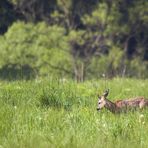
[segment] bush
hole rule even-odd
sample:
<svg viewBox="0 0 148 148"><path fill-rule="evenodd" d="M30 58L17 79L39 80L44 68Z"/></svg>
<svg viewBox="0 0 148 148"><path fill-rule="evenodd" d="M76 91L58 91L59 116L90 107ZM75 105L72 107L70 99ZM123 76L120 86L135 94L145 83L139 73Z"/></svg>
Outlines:
<svg viewBox="0 0 148 148"><path fill-rule="evenodd" d="M57 76L66 74L64 73L66 72L62 70L70 67L69 61L70 59L68 49L67 39L65 35L64 36L65 31L62 27L54 26L48 26L44 23L39 23L36 25L30 23L26 24L23 22L18 22L13 24L5 35L0 37L0 45L1 43L0 50L1 54L0 65L0 73L1 77L5 76L6 77L11 77L13 78L18 75L23 78L24 77L26 77L26 71L30 70L29 71L27 78L32 77L34 77L40 75L52 75ZM64 67L61 71L60 67ZM15 76L11 75L15 72Z"/></svg>

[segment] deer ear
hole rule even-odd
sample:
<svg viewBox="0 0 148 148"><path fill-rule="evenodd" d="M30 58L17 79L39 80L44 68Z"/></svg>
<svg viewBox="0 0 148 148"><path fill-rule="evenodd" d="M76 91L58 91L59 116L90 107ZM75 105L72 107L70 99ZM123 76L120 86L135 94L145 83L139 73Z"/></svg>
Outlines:
<svg viewBox="0 0 148 148"><path fill-rule="evenodd" d="M107 97L109 93L109 89L107 89L103 94L104 97Z"/></svg>

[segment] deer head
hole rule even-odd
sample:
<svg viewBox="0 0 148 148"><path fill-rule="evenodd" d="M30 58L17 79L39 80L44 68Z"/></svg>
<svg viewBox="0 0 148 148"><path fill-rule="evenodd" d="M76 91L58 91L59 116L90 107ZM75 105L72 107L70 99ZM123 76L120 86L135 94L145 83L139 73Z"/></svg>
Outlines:
<svg viewBox="0 0 148 148"><path fill-rule="evenodd" d="M109 93L109 89L107 89L103 94L103 95L98 97L98 103L97 110L101 110L106 104L106 97L107 97Z"/></svg>

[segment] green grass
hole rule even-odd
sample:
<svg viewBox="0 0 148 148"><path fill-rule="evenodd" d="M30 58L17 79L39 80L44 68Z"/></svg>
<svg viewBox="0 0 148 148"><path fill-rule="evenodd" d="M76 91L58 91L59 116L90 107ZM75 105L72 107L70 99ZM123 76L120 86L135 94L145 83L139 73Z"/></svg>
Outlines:
<svg viewBox="0 0 148 148"><path fill-rule="evenodd" d="M124 79L115 78L117 79L103 81L105 80L91 81L86 81L88 82L78 84L72 81L68 81L64 82L55 80L43 80L10 82L0 82L0 148L38 148L44 148L48 147L57 148L97 148L133 148L148 148L148 108L142 111L138 111L126 113L119 115L115 115L104 109L100 112L96 112L97 102L97 94L102 92L106 87L110 89L109 99L114 100L121 98L127 98L137 96L144 96L148 98L148 80ZM144 115L144 118L140 119L140 115Z"/></svg>

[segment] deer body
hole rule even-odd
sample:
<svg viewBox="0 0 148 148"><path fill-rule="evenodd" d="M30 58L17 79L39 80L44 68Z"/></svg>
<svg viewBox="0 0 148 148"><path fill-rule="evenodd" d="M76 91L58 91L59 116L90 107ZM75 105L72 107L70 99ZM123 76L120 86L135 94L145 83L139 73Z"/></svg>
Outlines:
<svg viewBox="0 0 148 148"><path fill-rule="evenodd" d="M116 102L112 102L106 98L109 92L109 90L108 90L100 97L99 97L97 110L99 110L103 108L104 107L114 113L118 113L125 112L129 110L134 110L132 109L141 108L139 109L146 107L148 107L148 99L146 99L143 97L129 98L131 99L117 100Z"/></svg>

